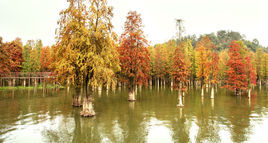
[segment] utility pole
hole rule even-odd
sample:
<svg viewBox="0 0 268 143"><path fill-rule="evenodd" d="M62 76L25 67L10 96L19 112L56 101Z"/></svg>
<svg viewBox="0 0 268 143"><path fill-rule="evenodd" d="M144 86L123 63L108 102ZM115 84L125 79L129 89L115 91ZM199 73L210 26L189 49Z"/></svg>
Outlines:
<svg viewBox="0 0 268 143"><path fill-rule="evenodd" d="M180 42L182 39L182 33L186 32L185 31L185 27L184 29L182 22L183 24L183 20L181 19L176 19L176 28L177 32L176 35Z"/></svg>

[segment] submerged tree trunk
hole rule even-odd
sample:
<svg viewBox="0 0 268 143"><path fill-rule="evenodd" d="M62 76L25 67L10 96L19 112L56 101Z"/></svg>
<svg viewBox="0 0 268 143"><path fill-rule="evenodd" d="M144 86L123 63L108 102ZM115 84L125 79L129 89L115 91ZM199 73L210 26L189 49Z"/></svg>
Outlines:
<svg viewBox="0 0 268 143"><path fill-rule="evenodd" d="M26 80L24 78L23 82L23 86L26 87Z"/></svg>
<svg viewBox="0 0 268 143"><path fill-rule="evenodd" d="M163 88L165 89L166 84L166 80L164 76L163 83Z"/></svg>
<svg viewBox="0 0 268 143"><path fill-rule="evenodd" d="M248 98L252 97L251 96L251 89L249 87L248 92Z"/></svg>
<svg viewBox="0 0 268 143"><path fill-rule="evenodd" d="M209 98L213 99L214 97L214 85L212 85L211 88L212 88L211 91L211 97Z"/></svg>
<svg viewBox="0 0 268 143"><path fill-rule="evenodd" d="M81 116L86 117L91 117L95 115L95 110L94 112L92 101L92 97L93 93L92 88L93 87L89 86L89 96L87 93L87 87L86 85L85 87L86 93L85 93L86 95L83 100L83 108L81 112L80 113ZM87 85L87 81L86 84Z"/></svg>
<svg viewBox="0 0 268 143"><path fill-rule="evenodd" d="M72 105L75 107L79 107L82 106L81 101L81 89L79 88L74 89L76 90L75 96L74 94L73 97L73 101Z"/></svg>
<svg viewBox="0 0 268 143"><path fill-rule="evenodd" d="M204 90L202 86L201 87L201 95L203 98L204 94Z"/></svg>
<svg viewBox="0 0 268 143"><path fill-rule="evenodd" d="M102 90L102 85L98 86L98 95L101 96Z"/></svg>
<svg viewBox="0 0 268 143"><path fill-rule="evenodd" d="M173 91L173 78L171 78L171 91Z"/></svg>
<svg viewBox="0 0 268 143"><path fill-rule="evenodd" d="M157 87L159 90L159 78L157 78Z"/></svg>
<svg viewBox="0 0 268 143"><path fill-rule="evenodd" d="M178 102L177 107L183 107L184 106L182 102L182 98L181 91L179 88L178 93Z"/></svg>
<svg viewBox="0 0 268 143"><path fill-rule="evenodd" d="M139 90L141 93L142 89L142 85L139 85Z"/></svg>
<svg viewBox="0 0 268 143"><path fill-rule="evenodd" d="M259 83L259 87L261 90L261 83L262 85L261 80L260 78L259 81L260 79Z"/></svg>
<svg viewBox="0 0 268 143"><path fill-rule="evenodd" d="M86 117L91 117L95 115L95 110L94 112L92 101L92 97L84 97L83 105L83 109L80 113L81 116Z"/></svg>
<svg viewBox="0 0 268 143"><path fill-rule="evenodd" d="M129 89L129 91L128 95L129 93L128 97L128 101L132 102L135 101L136 101L135 96L134 85L131 85Z"/></svg>
<svg viewBox="0 0 268 143"><path fill-rule="evenodd" d="M236 88L236 95L239 95L239 90L240 89Z"/></svg>

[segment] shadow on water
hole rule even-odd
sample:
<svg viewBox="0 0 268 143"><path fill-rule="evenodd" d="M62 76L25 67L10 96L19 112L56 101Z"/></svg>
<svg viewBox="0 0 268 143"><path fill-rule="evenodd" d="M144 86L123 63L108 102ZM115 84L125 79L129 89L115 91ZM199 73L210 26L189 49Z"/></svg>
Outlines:
<svg viewBox="0 0 268 143"><path fill-rule="evenodd" d="M266 135L261 133L268 129L268 101L266 89L253 91L252 95L250 99L244 96L234 96L222 89L218 89L214 99L210 99L209 92L205 92L205 96L201 98L199 89L189 91L183 98L184 108L177 107L177 92L166 88L139 89L136 102L127 102L128 92L123 88L119 90L106 92L99 92L95 94L93 103L96 116L89 118L84 118L80 116L81 108L76 108L72 107L72 95L76 93L73 89L63 90L20 90L0 91L0 142L92 142L96 143L101 142L125 142L129 143L144 142L225 142L262 142L266 140Z"/></svg>

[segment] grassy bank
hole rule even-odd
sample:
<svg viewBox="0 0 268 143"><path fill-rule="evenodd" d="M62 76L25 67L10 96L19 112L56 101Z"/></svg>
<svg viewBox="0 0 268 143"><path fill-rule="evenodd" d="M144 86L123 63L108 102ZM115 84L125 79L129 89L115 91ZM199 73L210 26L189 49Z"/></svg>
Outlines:
<svg viewBox="0 0 268 143"><path fill-rule="evenodd" d="M44 89L42 88L53 89L55 88L62 89L66 87L60 85L48 84L45 86L41 84L42 85L34 86L24 86L26 87L22 86L10 86L0 87L0 90L12 90L16 89L14 90L19 89Z"/></svg>

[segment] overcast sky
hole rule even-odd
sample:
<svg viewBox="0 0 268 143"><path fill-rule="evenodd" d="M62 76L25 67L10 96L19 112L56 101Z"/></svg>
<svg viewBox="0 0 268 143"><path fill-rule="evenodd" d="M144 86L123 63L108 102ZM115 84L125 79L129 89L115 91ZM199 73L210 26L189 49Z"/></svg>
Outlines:
<svg viewBox="0 0 268 143"><path fill-rule="evenodd" d="M166 41L175 36L176 32L175 19L178 18L185 20L183 24L186 30L184 35L194 34L199 35L218 31L219 30L230 30L239 32L245 35L247 39L251 40L257 38L261 45L268 46L268 0L109 0L109 5L114 6L114 17L113 19L114 31L120 35L123 30L124 23L126 19L127 12L131 10L135 10L140 13L143 20L144 30L147 38L151 44L161 43ZM66 0L0 0L0 36L2 36L5 41L10 41L19 36L25 44L26 40L34 39L32 40L41 39L45 45L51 45L55 43L55 31L59 17L59 12L68 5L67 4Z"/></svg>

